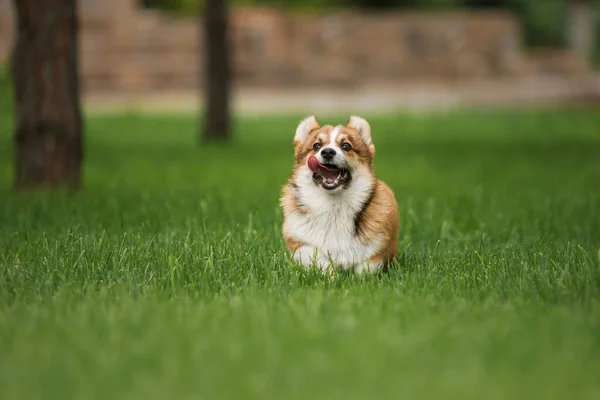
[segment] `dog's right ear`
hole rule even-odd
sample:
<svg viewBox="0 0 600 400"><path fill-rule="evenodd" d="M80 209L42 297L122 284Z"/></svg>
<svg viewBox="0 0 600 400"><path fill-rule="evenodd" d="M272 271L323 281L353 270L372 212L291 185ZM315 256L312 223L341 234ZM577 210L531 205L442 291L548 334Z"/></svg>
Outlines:
<svg viewBox="0 0 600 400"><path fill-rule="evenodd" d="M320 125L314 116L310 116L301 121L296 130L294 141L296 143L300 142L302 143L306 141L310 132L315 129L319 129Z"/></svg>

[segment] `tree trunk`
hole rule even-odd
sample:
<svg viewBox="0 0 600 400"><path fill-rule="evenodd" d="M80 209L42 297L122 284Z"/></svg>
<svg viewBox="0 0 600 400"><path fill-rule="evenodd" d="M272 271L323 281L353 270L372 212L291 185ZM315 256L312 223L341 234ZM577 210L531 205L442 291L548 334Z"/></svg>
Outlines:
<svg viewBox="0 0 600 400"><path fill-rule="evenodd" d="M204 58L205 62L204 74L205 90L205 114L202 140L227 140L231 137L230 114L230 77L228 24L228 0L206 0L204 11L204 30L205 52Z"/></svg>
<svg viewBox="0 0 600 400"><path fill-rule="evenodd" d="M15 155L15 188L28 188L65 186L75 189L80 185L82 154L82 134L83 126L80 106L78 72L78 28L76 0L14 0L17 20L17 37L11 61L15 95L15 130L14 135Z"/></svg>

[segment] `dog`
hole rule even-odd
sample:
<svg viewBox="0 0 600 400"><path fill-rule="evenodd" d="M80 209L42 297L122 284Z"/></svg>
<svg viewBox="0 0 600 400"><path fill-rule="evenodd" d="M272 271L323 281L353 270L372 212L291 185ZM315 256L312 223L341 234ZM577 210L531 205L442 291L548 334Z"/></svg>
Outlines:
<svg viewBox="0 0 600 400"><path fill-rule="evenodd" d="M294 261L306 268L316 267L323 272L331 272L335 270L354 271L360 275L387 269L397 253L400 222L398 207L393 191L383 182L376 178L373 169L375 149L371 136L371 125L361 117L351 116L346 126L320 125L314 115L301 121L297 127L294 138L295 164L291 175L281 191L280 203L284 218L282 229L285 241Z"/></svg>

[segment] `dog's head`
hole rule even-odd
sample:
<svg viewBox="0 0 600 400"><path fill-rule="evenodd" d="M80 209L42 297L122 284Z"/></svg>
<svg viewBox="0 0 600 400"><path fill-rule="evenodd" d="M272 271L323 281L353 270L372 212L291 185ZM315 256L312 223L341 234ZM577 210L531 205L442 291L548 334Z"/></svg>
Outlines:
<svg viewBox="0 0 600 400"><path fill-rule="evenodd" d="M362 175L370 175L375 151L371 136L371 129L369 123L361 117L351 116L346 126L320 125L313 115L301 121L296 130L294 139L295 149L296 170L303 170L307 173L311 173L314 184L325 190L333 192L350 186L355 177Z"/></svg>

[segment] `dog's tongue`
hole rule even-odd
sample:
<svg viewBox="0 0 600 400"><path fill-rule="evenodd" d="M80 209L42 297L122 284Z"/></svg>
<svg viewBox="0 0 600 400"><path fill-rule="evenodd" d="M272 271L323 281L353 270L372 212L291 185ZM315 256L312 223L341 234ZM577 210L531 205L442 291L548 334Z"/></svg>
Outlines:
<svg viewBox="0 0 600 400"><path fill-rule="evenodd" d="M335 179L338 175L340 171L336 169L331 169L325 166L319 162L315 156L310 156L308 160L308 166L311 171L319 173L322 176L327 179Z"/></svg>

